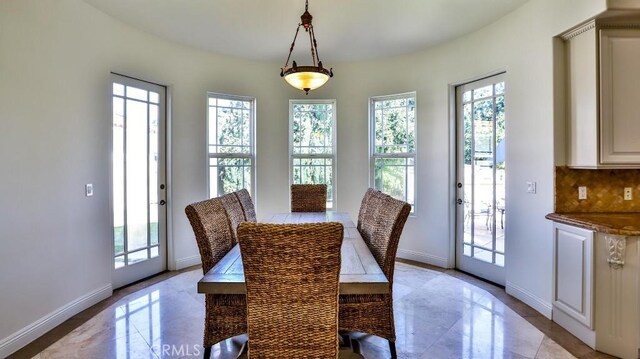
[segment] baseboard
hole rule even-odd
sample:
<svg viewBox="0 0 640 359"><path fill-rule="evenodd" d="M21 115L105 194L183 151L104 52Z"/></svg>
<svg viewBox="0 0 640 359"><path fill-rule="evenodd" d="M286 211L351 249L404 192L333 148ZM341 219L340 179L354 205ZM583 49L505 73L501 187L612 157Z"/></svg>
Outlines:
<svg viewBox="0 0 640 359"><path fill-rule="evenodd" d="M6 357L30 343L54 328L73 316L90 307L111 296L113 291L110 283L77 299L50 313L20 330L1 340L0 341L0 358Z"/></svg>
<svg viewBox="0 0 640 359"><path fill-rule="evenodd" d="M449 264L447 258L440 257L424 253L410 250L402 249L398 249L397 253L397 257L401 258L415 261L432 265L443 268L449 268Z"/></svg>
<svg viewBox="0 0 640 359"><path fill-rule="evenodd" d="M553 321L571 333L590 347L595 350L596 340L596 333L582 324L578 322L573 318L556 307L553 310Z"/></svg>
<svg viewBox="0 0 640 359"><path fill-rule="evenodd" d="M505 289L507 293L515 297L539 312L550 320L552 317L552 305L533 294L525 289L518 286L508 281L507 280Z"/></svg>
<svg viewBox="0 0 640 359"><path fill-rule="evenodd" d="M198 255L194 255L196 256L192 256L176 260L175 265L175 270L179 270L196 265L201 265L201 257Z"/></svg>

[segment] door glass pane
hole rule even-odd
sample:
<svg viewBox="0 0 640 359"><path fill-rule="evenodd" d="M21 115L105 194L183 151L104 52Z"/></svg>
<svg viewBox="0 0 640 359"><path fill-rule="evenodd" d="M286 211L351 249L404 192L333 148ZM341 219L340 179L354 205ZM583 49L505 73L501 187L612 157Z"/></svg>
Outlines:
<svg viewBox="0 0 640 359"><path fill-rule="evenodd" d="M124 85L116 83L114 83L113 86L113 94L116 95L120 96L124 96Z"/></svg>
<svg viewBox="0 0 640 359"><path fill-rule="evenodd" d="M148 234L148 172L147 161L148 157L147 126L148 117L147 104L138 101L126 100L126 107L127 114L126 123L126 183L127 249L130 251L147 246Z"/></svg>
<svg viewBox="0 0 640 359"><path fill-rule="evenodd" d="M127 86L126 90L126 97L143 101L147 101L147 96L148 92L145 90L136 88L131 86Z"/></svg>
<svg viewBox="0 0 640 359"><path fill-rule="evenodd" d="M149 101L152 103L159 103L159 94L155 92L149 92Z"/></svg>
<svg viewBox="0 0 640 359"><path fill-rule="evenodd" d="M143 261L149 258L147 249L142 249L144 250L136 251L138 252L129 253L128 257L127 264L128 265Z"/></svg>
<svg viewBox="0 0 640 359"><path fill-rule="evenodd" d="M124 253L125 224L124 219L124 123L124 98L113 97L113 117L112 138L113 158L112 156L113 170L112 168L113 184L114 236L114 254ZM124 85L114 84L114 93L120 92L124 94Z"/></svg>
<svg viewBox="0 0 640 359"><path fill-rule="evenodd" d="M119 268L124 267L125 263L125 259L123 254L122 256L119 256L115 257L114 263L114 267L115 269Z"/></svg>
<svg viewBox="0 0 640 359"><path fill-rule="evenodd" d="M157 105L149 105L149 125L148 129L149 143L149 156L148 160L149 172L149 230L150 244L153 245L158 243L158 187L158 152L159 148L158 127L159 117Z"/></svg>
<svg viewBox="0 0 640 359"><path fill-rule="evenodd" d="M472 158L473 154L472 147L472 140L473 136L472 127L471 104L468 103L463 106L463 132L464 149L463 153L464 169L463 168L464 176L464 187L463 198L464 222L463 226L464 230L464 237L463 239L465 243L472 243L473 231L475 220L473 213L472 202L472 174L473 162ZM471 92L467 91L464 95L467 100L470 100L471 96ZM470 256L470 248L467 252L465 248L465 254Z"/></svg>
<svg viewBox="0 0 640 359"><path fill-rule="evenodd" d="M462 95L461 112L461 132L462 150L460 154L463 187L460 219L462 223L463 235L461 239L463 245L462 255L500 266L504 266L504 225L506 216L505 197L505 114L504 81L466 91Z"/></svg>

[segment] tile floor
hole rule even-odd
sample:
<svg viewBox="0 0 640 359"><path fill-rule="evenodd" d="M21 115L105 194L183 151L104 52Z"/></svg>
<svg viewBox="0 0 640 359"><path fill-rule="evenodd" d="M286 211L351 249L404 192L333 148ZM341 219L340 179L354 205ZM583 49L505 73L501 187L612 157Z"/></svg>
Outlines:
<svg viewBox="0 0 640 359"><path fill-rule="evenodd" d="M395 275L394 296L398 358L576 358L605 358L610 357L593 351L566 332L522 303L505 294L503 289L456 271L433 270L398 262ZM181 273L116 298L110 303L100 305L82 323L34 356L28 355L29 349L19 351L14 357L37 358L113 358L122 359L203 357L201 344L203 329L204 297L196 292L196 283L201 277L201 271L197 269ZM380 338L358 333L364 357L371 359L389 358L387 342ZM237 337L213 346L212 358L233 358L246 338ZM550 338L559 339L575 356Z"/></svg>

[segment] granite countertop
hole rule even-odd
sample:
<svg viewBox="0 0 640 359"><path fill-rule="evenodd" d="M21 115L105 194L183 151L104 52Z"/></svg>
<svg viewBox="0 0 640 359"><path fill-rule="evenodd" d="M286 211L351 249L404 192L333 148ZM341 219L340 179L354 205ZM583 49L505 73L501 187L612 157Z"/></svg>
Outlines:
<svg viewBox="0 0 640 359"><path fill-rule="evenodd" d="M632 212L624 213L620 212L606 213L550 213L544 217L548 219L557 222L580 227L598 232L616 235L633 236L640 236L640 212Z"/></svg>

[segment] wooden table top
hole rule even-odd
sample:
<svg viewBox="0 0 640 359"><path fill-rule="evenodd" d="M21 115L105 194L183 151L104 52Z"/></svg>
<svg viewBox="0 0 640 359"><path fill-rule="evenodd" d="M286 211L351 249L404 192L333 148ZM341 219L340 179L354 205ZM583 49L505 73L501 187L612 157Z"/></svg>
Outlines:
<svg viewBox="0 0 640 359"><path fill-rule="evenodd" d="M327 212L325 213L280 213L269 216L264 222L269 223L313 223L334 221L342 223L344 227L344 238L341 250L341 267L339 289L339 294L366 294L389 293L389 283L367 246L361 237L354 224L346 212ZM240 247L237 245L218 262L198 283L198 293L235 294L246 294Z"/></svg>

